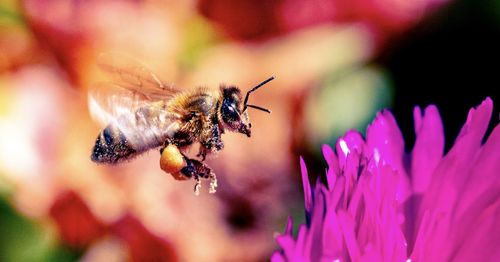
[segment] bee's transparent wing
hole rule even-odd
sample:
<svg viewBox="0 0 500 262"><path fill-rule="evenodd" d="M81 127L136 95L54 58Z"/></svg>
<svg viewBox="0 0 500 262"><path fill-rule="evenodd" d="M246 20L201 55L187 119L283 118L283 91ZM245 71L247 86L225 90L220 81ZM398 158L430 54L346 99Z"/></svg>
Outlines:
<svg viewBox="0 0 500 262"><path fill-rule="evenodd" d="M89 88L88 95L88 106L92 119L104 127L116 120L123 115L133 115L139 108L149 105L150 101L140 93L131 91L115 84L109 83L100 83Z"/></svg>
<svg viewBox="0 0 500 262"><path fill-rule="evenodd" d="M171 86L164 84L158 76L140 62L125 54L109 52L101 54L98 59L98 67L109 76L111 81L116 85L133 92L139 93L144 96L144 98L152 101L165 99L172 96L179 91Z"/></svg>
<svg viewBox="0 0 500 262"><path fill-rule="evenodd" d="M98 59L98 65L102 71L106 73L110 82L94 85L88 89L88 104L90 113L93 119L104 127L119 131L119 135L124 137L138 153L160 145L166 137L175 133L178 126L179 115L166 111L164 104L180 91L165 85L153 72L136 60L125 54L117 53L104 53Z"/></svg>
<svg viewBox="0 0 500 262"><path fill-rule="evenodd" d="M89 89L88 104L89 110L93 119L104 127L119 130L121 136L122 134L137 152L144 151L161 145L165 138L172 135L177 131L179 116L166 110L164 106L166 100L161 100L153 102L146 98L140 93L134 92L117 85L109 84L100 84Z"/></svg>

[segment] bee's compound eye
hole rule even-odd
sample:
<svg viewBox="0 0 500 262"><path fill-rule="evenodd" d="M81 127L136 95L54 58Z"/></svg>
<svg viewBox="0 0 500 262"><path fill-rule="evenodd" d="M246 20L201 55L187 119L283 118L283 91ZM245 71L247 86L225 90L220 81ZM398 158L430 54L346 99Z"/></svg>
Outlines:
<svg viewBox="0 0 500 262"><path fill-rule="evenodd" d="M250 129L252 126L252 124L250 123L248 125Z"/></svg>
<svg viewBox="0 0 500 262"><path fill-rule="evenodd" d="M239 121L239 114L236 109L234 103L229 102L231 101L224 100L223 105L222 103L221 111L224 122L228 123L235 122Z"/></svg>

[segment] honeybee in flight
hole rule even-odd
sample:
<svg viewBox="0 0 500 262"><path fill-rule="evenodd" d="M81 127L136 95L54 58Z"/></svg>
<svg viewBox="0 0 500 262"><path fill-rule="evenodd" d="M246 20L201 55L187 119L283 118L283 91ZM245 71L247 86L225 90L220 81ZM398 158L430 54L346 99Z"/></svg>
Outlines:
<svg viewBox="0 0 500 262"><path fill-rule="evenodd" d="M198 196L201 185L200 178L210 179L209 193L215 193L217 185L215 173L203 162L208 154L221 150L224 146L221 136L225 131L238 132L251 137L251 125L247 109L252 108L270 113L269 110L255 105L247 104L250 94L273 79L274 75L248 91L243 99L241 91L238 87L222 85L216 90L200 87L193 90L181 90L167 86L153 73L137 62L117 57L101 58L100 68L116 80L111 84L97 85L89 90L89 109L93 118L105 126L96 139L91 156L92 161L98 163L115 164L132 158L151 149L160 148L161 156L160 162L161 168L178 180L196 179L194 190ZM187 157L185 149L196 142L200 144L199 160Z"/></svg>

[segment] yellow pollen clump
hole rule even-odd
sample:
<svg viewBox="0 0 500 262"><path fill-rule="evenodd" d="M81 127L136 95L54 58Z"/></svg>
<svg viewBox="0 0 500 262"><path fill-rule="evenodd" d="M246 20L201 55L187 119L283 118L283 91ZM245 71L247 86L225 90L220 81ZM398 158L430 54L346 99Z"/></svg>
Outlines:
<svg viewBox="0 0 500 262"><path fill-rule="evenodd" d="M180 171L186 164L182 155L178 148L174 145L168 145L163 151L160 160L160 165L161 169L168 173L170 173L175 179L180 180L185 180L188 178L179 173Z"/></svg>

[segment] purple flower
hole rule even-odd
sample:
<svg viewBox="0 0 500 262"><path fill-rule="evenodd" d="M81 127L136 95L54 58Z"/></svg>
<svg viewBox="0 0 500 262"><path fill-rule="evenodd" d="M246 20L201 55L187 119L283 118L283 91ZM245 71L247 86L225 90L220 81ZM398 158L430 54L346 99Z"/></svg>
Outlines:
<svg viewBox="0 0 500 262"><path fill-rule="evenodd" d="M416 142L411 154L405 154L403 138L394 118L389 111L382 111L368 128L365 139L357 131L350 131L336 142L336 153L328 146L323 146L323 153L329 167L326 173L327 186L317 182L313 189L309 181L305 163L301 158L301 168L305 199L306 224L299 227L297 237L293 238L291 217L283 234L277 237L277 241L283 250L273 253L272 261L479 261L500 261L500 126L497 124L488 139L482 144L492 113L493 103L488 97L479 107L470 110L467 120L453 146L447 154L443 155L444 145L443 127L437 108L429 105L423 113L417 106L414 111Z"/></svg>

